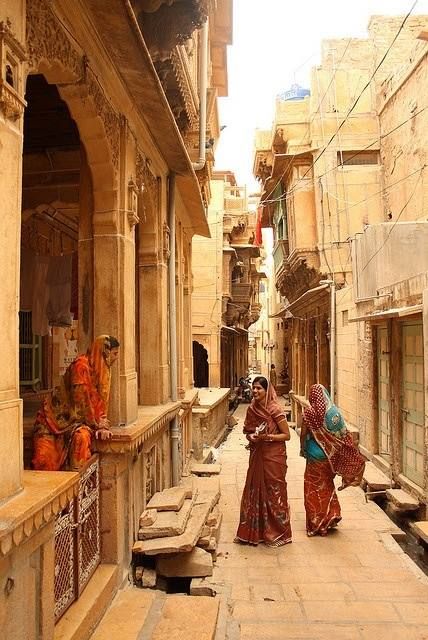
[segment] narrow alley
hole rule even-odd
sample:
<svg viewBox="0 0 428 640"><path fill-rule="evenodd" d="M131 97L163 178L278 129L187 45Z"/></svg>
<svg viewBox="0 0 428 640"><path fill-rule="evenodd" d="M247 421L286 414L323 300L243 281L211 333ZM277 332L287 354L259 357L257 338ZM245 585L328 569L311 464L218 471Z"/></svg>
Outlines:
<svg viewBox="0 0 428 640"><path fill-rule="evenodd" d="M248 452L244 448L246 441L241 431L246 407L241 404L236 413L238 423L222 447L220 461L222 465L220 506L223 513L223 522L213 580L225 584L216 640L279 640L300 638L315 640L423 640L428 638L428 579L409 557L404 553L393 537L397 527L373 501L366 504L363 491L358 488L349 488L339 494L343 520L327 537L306 538L303 498L303 478L305 462L299 455L299 441L295 432L287 446L288 465L287 478L293 530L293 544L272 550L262 545L251 547L232 544L238 521L240 497L246 476Z"/></svg>
<svg viewBox="0 0 428 640"><path fill-rule="evenodd" d="M110 640L113 636L125 640L246 640L428 640L428 578L402 550L393 537L401 532L375 502L366 502L362 488L349 488L340 494L343 520L327 537L306 537L303 497L304 460L299 455L299 439L293 430L288 445L288 490L292 516L293 544L274 549L261 544L255 547L233 543L238 522L240 499L246 476L248 454L242 428L247 405L240 405L234 415L238 422L219 449L221 495L219 505L222 515L222 524L213 576L202 581L216 596L189 596L184 593L169 593L156 589L140 589L129 586L119 593L90 640Z"/></svg>

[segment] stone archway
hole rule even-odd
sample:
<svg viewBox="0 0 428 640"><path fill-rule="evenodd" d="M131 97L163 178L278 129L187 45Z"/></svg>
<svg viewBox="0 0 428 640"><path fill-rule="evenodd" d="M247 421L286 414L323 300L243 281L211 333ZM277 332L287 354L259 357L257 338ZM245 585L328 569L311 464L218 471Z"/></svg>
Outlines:
<svg viewBox="0 0 428 640"><path fill-rule="evenodd" d="M134 282L127 282L132 275L120 266L134 261L134 246L133 221L127 220L119 209L119 167L121 130L126 130L126 121L112 105L98 79L99 73L94 72L84 53L70 37L52 9L52 4L43 0L33 0L27 6L27 28L28 74L42 74L49 84L55 84L71 115L76 124L86 154L88 170L85 179L85 201L82 205L87 209L90 222L79 236L79 242L86 267L92 264L93 272L90 278L78 285L87 306L89 299L93 309L92 336L86 336L86 342L102 332L117 336L121 343L120 378L114 373L110 401L109 416L114 424L132 422L136 417L136 377L134 357L135 330L123 317L123 308L126 300L127 311L135 304L135 296L131 292ZM86 344L82 343L79 348L85 348Z"/></svg>

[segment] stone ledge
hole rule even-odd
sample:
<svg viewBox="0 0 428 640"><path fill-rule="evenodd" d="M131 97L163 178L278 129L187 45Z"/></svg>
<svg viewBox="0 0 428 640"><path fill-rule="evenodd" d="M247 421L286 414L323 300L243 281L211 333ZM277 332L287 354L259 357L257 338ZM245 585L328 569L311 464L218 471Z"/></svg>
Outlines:
<svg viewBox="0 0 428 640"><path fill-rule="evenodd" d="M51 520L77 495L79 484L79 474L75 472L33 471L23 471L23 490L0 506L0 552L3 556L10 552L13 547L18 545Z"/></svg>
<svg viewBox="0 0 428 640"><path fill-rule="evenodd" d="M186 410L193 406L198 400L199 393L199 389L191 388L193 389L187 389L185 393L185 396L181 400L182 409Z"/></svg>
<svg viewBox="0 0 428 640"><path fill-rule="evenodd" d="M138 407L138 415L135 423L125 427L116 427L112 428L113 435L111 439L103 441L99 440L96 443L96 451L103 453L122 453L135 450L142 443L146 441L166 426L172 419L178 415L181 407L181 401L167 403L166 405L144 406Z"/></svg>
<svg viewBox="0 0 428 640"><path fill-rule="evenodd" d="M371 462L366 462L365 468L363 476L363 480L368 486L371 490L376 491L384 491L391 488L391 480L380 470Z"/></svg>
<svg viewBox="0 0 428 640"><path fill-rule="evenodd" d="M415 536L419 539L426 545L428 545L428 521L419 521L411 524L411 529Z"/></svg>
<svg viewBox="0 0 428 640"><path fill-rule="evenodd" d="M401 489L386 489L386 495L387 499L400 511L415 511L419 509L419 501L414 498L410 495Z"/></svg>
<svg viewBox="0 0 428 640"><path fill-rule="evenodd" d="M230 388L199 388L199 404L194 406L194 411L199 409L212 410L224 400L228 398L230 393Z"/></svg>
<svg viewBox="0 0 428 640"><path fill-rule="evenodd" d="M92 636L93 629L99 622L110 604L118 586L118 566L113 564L101 564L97 569L89 581L82 595L70 607L61 618L55 626L54 636L54 640L89 640Z"/></svg>

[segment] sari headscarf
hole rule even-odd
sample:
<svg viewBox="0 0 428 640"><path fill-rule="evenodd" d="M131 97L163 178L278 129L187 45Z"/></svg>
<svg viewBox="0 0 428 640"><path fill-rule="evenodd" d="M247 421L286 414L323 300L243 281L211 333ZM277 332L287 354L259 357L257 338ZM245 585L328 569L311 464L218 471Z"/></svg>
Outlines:
<svg viewBox="0 0 428 640"><path fill-rule="evenodd" d="M94 341L87 350L87 356L91 370L91 375L93 383L106 406L108 408L109 399L111 375L110 360L109 362L111 346L109 335L99 335Z"/></svg>
<svg viewBox="0 0 428 640"><path fill-rule="evenodd" d="M66 434L82 424L95 428L102 416L107 414L110 388L110 367L109 363L110 345L109 335L102 335L97 337L87 351L86 355L78 356L68 368L61 380L59 386L55 388L51 396L46 398L36 418L36 424L45 424L53 434Z"/></svg>
<svg viewBox="0 0 428 640"><path fill-rule="evenodd" d="M348 486L356 486L360 484L365 466L365 461L354 444L351 436L347 430L344 419L338 407L334 405L326 389L321 384L315 384L310 388L309 399L310 407L304 410L303 418L316 442L323 450L330 464L333 473L343 477L342 489Z"/></svg>
<svg viewBox="0 0 428 640"><path fill-rule="evenodd" d="M276 392L272 384L268 382L268 389L263 404L259 403L254 399L251 402L250 406L248 408L244 425L244 433L248 434L255 432L257 426L264 422L267 424L267 434L276 430L276 421L283 417L285 417L284 410L279 404Z"/></svg>

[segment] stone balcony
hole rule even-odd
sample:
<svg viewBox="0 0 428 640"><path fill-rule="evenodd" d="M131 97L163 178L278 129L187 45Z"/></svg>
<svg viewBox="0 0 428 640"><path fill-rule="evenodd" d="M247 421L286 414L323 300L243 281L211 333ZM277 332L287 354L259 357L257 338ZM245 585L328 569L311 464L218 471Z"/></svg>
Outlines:
<svg viewBox="0 0 428 640"><path fill-rule="evenodd" d="M249 306L251 301L252 291L253 288L251 283L232 283L232 298L234 303L241 304L245 304Z"/></svg>

